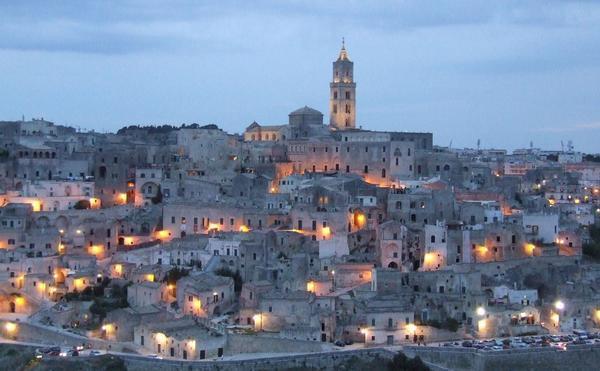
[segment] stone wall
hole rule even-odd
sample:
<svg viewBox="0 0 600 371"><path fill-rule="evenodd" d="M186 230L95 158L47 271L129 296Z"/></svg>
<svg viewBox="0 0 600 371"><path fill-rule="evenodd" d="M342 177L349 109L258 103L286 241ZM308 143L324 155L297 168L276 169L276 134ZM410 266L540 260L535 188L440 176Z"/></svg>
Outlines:
<svg viewBox="0 0 600 371"><path fill-rule="evenodd" d="M465 348L421 347L405 347L403 351L410 357L419 356L425 361L442 367L457 370L474 370L478 371L499 370L523 371L528 370L564 370L568 369L575 370L595 369L600 362L600 345L580 345L576 346L569 346L565 352L549 347L530 349L515 349L492 352L488 351L484 352Z"/></svg>
<svg viewBox="0 0 600 371"><path fill-rule="evenodd" d="M171 361L163 360L159 361L137 356L119 356L125 360L128 371L146 371L150 369L162 371L172 371L184 369L189 370L203 370L236 371L240 370L251 371L284 370L288 368L315 368L321 370L335 370L337 365L343 362L350 361L354 356L369 361L378 358L392 359L395 353L381 348L376 349L366 349L294 355L231 361Z"/></svg>
<svg viewBox="0 0 600 371"><path fill-rule="evenodd" d="M328 351L332 350L332 345L328 343L287 339L257 335L249 335L229 334L227 344L225 351L225 355L229 355L241 353L307 353Z"/></svg>
<svg viewBox="0 0 600 371"><path fill-rule="evenodd" d="M41 325L16 322L16 330L11 334L7 334L5 330L1 333L2 337L8 338L19 341L26 342L59 346L74 346L84 344L92 344L92 347L98 349L109 349L109 343L100 339L94 339L71 333L64 330ZM116 343L110 343L110 349L114 351L123 351L124 348L130 348L135 347L131 344L123 343ZM0 322L3 329L5 321Z"/></svg>

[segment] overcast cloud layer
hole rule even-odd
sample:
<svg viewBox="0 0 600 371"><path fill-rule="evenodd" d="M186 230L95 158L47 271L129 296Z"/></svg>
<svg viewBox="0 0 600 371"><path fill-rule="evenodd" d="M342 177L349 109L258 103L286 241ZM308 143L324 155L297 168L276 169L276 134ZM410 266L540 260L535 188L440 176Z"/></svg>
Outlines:
<svg viewBox="0 0 600 371"><path fill-rule="evenodd" d="M483 147L523 148L531 141L538 147L558 150L561 141L573 140L576 149L600 153L600 2L589 1L276 1L225 2L161 1L28 2L0 2L0 121L41 116L57 123L108 132L130 124L214 123L231 132L241 132L253 120L266 124L286 123L288 112L307 104L327 114L328 84L331 78L331 64L338 52L343 35L354 66L357 85L357 121L363 128L379 130L432 131L435 144L474 147L480 138Z"/></svg>

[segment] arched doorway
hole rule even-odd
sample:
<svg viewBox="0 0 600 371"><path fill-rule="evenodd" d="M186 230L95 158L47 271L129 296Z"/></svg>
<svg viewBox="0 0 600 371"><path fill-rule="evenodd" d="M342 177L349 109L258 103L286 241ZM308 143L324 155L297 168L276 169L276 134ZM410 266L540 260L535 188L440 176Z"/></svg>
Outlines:
<svg viewBox="0 0 600 371"><path fill-rule="evenodd" d="M388 264L388 268L397 269L398 269L398 264L395 262L391 262Z"/></svg>
<svg viewBox="0 0 600 371"><path fill-rule="evenodd" d="M11 313L15 313L16 311L16 306L15 302L10 301L12 302L9 303L9 312Z"/></svg>

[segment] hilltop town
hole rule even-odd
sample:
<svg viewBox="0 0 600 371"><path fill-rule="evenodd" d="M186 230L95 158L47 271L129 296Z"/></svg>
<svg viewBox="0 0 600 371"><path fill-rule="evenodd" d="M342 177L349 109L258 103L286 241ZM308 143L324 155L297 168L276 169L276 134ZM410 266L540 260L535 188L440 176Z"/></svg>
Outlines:
<svg viewBox="0 0 600 371"><path fill-rule="evenodd" d="M529 148L512 151L485 148L461 149L434 145L435 133L403 132L401 123L388 123L395 131L374 131L356 122L357 94L353 63L344 45L333 63L327 119L314 107L299 107L277 124L246 123L241 134L227 133L216 125L130 125L114 133L86 132L41 119L0 122L0 329L3 339L49 346L38 350L38 358L111 352L159 361L231 360L301 354L411 348L413 353L430 348L475 348L502 352L536 345L563 348L579 343L591 345L600 325L600 157L576 151L570 142L558 151Z"/></svg>

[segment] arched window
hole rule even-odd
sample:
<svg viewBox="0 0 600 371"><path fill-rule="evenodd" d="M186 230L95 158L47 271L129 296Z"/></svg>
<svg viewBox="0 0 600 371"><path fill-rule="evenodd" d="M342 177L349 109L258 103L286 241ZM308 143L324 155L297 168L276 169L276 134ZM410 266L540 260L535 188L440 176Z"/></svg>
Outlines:
<svg viewBox="0 0 600 371"><path fill-rule="evenodd" d="M435 243L436 237L435 239L435 235L432 235L431 238L431 243Z"/></svg>
<svg viewBox="0 0 600 371"><path fill-rule="evenodd" d="M443 169L444 171L448 171L450 170L450 166L447 164L445 165L444 165Z"/></svg>

